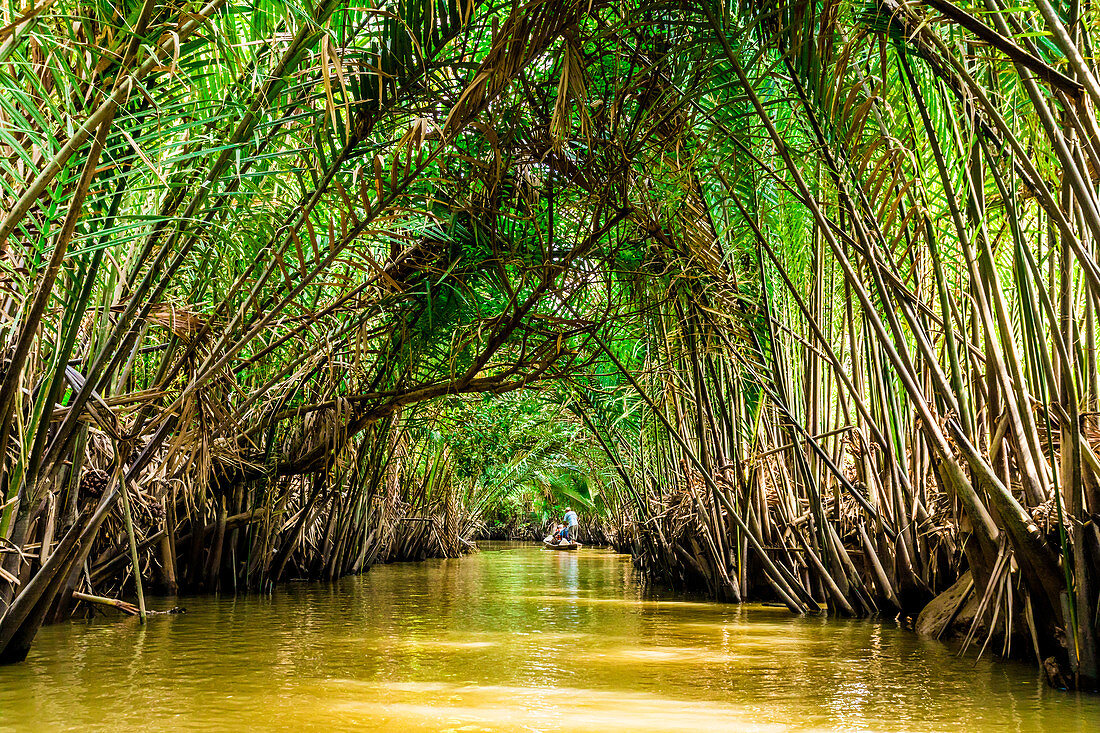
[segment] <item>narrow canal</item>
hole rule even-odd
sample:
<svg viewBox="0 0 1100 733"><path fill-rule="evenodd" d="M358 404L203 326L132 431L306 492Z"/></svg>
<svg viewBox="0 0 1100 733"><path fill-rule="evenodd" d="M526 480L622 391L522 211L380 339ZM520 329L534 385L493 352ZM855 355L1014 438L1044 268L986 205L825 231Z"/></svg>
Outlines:
<svg viewBox="0 0 1100 733"><path fill-rule="evenodd" d="M1049 691L1027 665L956 658L946 645L921 640L892 623L791 617L785 609L708 603L644 590L627 557L600 550L553 552L530 545L490 545L484 552L462 559L376 567L366 575L330 584L291 584L270 597L186 598L187 614L152 618L144 629L131 620L65 624L44 629L27 663L0 669L0 729L7 731L76 730L322 730L451 731L769 731L798 730L965 731L1100 731L1100 699Z"/></svg>

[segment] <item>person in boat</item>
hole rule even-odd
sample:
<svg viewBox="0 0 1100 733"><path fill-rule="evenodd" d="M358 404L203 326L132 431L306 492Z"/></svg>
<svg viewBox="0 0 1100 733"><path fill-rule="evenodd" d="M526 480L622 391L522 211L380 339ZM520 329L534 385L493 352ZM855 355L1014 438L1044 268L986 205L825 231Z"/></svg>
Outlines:
<svg viewBox="0 0 1100 733"><path fill-rule="evenodd" d="M576 513L570 507L566 507L563 519L565 524L562 534L562 538L568 542L575 542L575 529L578 525L578 518Z"/></svg>

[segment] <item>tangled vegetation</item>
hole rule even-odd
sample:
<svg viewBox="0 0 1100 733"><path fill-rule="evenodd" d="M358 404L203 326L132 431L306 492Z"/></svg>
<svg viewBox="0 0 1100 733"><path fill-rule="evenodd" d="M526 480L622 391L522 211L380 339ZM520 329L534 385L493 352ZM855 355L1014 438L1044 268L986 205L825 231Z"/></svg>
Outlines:
<svg viewBox="0 0 1100 733"><path fill-rule="evenodd" d="M773 598L798 613L901 614L935 637L952 633L1035 659L1056 686L1096 688L1100 578L1100 375L1096 351L1100 226L1096 12L1092 5L889 0L737 3L645 0L392 0L258 3L36 0L4 7L0 41L0 661L22 661L42 623L133 591L141 614L149 583L169 592L258 589L287 577L336 577L384 560L460 554L485 527L536 522L566 501L583 505L605 535L655 577L731 600Z"/></svg>

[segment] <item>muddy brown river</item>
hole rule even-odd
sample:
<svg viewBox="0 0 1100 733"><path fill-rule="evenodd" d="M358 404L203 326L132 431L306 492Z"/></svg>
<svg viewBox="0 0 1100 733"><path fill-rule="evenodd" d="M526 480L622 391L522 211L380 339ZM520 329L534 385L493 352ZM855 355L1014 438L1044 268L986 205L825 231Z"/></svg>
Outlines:
<svg viewBox="0 0 1100 733"><path fill-rule="evenodd" d="M365 575L329 584L289 584L270 596L183 598L187 614L153 617L144 628L132 619L64 624L43 629L27 663L0 669L0 730L188 730L543 731L560 733L654 731L1100 731L1100 698L1050 691L1028 665L957 657L947 645L920 639L892 622L793 617L783 608L718 604L645 589L626 556L587 547L575 553L549 551L533 545L490 544L469 558L378 566ZM175 600L152 599L152 607L175 605Z"/></svg>

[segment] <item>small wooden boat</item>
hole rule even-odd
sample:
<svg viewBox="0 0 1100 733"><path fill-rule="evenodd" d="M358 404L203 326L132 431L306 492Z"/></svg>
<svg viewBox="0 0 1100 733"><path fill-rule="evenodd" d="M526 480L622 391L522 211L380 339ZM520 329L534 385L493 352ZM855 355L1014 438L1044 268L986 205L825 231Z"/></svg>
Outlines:
<svg viewBox="0 0 1100 733"><path fill-rule="evenodd" d="M577 550L582 544L578 542L565 542L555 543L545 538L543 541L544 546L553 550Z"/></svg>

